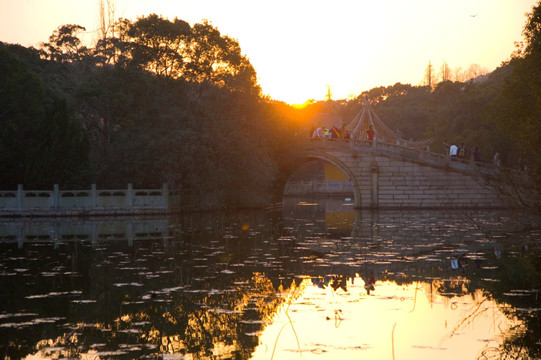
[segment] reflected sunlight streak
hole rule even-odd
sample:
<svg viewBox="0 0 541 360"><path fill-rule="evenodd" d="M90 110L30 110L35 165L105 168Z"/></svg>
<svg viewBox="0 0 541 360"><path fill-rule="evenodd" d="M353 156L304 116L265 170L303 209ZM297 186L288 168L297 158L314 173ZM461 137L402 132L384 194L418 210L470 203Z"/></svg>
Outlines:
<svg viewBox="0 0 541 360"><path fill-rule="evenodd" d="M501 335L512 325L493 301L486 299L479 290L473 295L446 297L431 292L431 283L401 285L391 282L376 282L374 291L368 295L362 278L358 276L347 281L347 292L340 288L335 292L329 285L322 289L316 286L308 278L301 282L302 295L278 313L273 324L266 328L260 338L260 342L253 355L253 359L269 359L276 343L274 359L300 359L299 346L303 358L332 359L381 359L385 358L410 359L474 359L484 350L497 346L501 341ZM300 345L298 346L293 328L297 334Z"/></svg>

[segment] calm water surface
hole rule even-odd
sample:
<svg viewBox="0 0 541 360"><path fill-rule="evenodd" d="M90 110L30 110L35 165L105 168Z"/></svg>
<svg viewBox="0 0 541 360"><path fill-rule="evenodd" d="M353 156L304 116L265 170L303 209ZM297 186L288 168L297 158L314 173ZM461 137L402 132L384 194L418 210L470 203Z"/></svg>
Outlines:
<svg viewBox="0 0 541 360"><path fill-rule="evenodd" d="M289 201L278 211L212 213L163 218L76 219L0 221L0 359L53 359L62 358L103 359L487 359L541 359L541 220L513 211L354 211L350 203L341 200Z"/></svg>

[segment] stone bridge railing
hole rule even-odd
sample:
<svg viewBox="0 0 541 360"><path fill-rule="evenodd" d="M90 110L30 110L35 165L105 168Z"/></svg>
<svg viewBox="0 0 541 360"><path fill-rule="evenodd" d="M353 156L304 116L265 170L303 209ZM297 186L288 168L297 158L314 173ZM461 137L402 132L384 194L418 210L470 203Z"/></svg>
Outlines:
<svg viewBox="0 0 541 360"><path fill-rule="evenodd" d="M445 155L428 151L416 149L388 143L364 140L340 139L324 139L312 140L306 139L303 144L304 148L310 150L329 150L338 151L342 150L390 157L394 157L416 162L422 164L439 168L461 172L489 175L497 175L498 169L491 164L483 162L477 162L472 159L452 158Z"/></svg>
<svg viewBox="0 0 541 360"><path fill-rule="evenodd" d="M54 186L53 190L25 190L21 184L15 191L0 191L0 216L65 216L100 215L149 214L167 212L179 204L180 200L179 191L170 190L166 183L159 189L134 189L130 183L126 189L97 189L95 184L92 184L90 189L82 190L60 190L58 185Z"/></svg>

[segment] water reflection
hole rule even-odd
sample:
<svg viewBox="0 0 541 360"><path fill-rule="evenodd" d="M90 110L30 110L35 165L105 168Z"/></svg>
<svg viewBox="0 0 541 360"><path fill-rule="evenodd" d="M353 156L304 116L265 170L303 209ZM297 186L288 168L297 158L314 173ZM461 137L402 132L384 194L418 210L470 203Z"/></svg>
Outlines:
<svg viewBox="0 0 541 360"><path fill-rule="evenodd" d="M367 292L365 283L359 276L347 279L347 286L335 289L331 286L321 288L308 279L301 283L302 296L280 313L261 338L261 344L254 353L254 359L268 359L271 351L276 359L297 359L302 352L302 358L333 359L392 359L474 359L480 354L498 347L502 335L513 325L498 308L495 302L488 299L479 290L470 295L446 297L435 292L433 282L418 282L400 285L389 281L377 281L371 293ZM268 348L268 344L274 344L272 350Z"/></svg>
<svg viewBox="0 0 541 360"><path fill-rule="evenodd" d="M91 237L78 234L77 221L55 222L22 222L19 229L12 220L1 224L0 258L0 353L6 358L196 358L276 359L308 357L329 358L446 358L483 359L512 357L533 358L541 357L539 281L541 274L539 220L509 212L463 212L459 211L393 212L353 211L350 202L343 200L306 202L297 200L285 204L282 212L221 213L154 219L126 219L123 224L93 220L81 221L83 232L90 230Z"/></svg>

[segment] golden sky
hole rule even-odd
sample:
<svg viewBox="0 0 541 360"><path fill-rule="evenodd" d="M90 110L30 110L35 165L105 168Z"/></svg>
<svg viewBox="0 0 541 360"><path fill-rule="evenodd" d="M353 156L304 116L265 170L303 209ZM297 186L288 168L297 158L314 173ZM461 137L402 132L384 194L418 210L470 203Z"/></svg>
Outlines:
<svg viewBox="0 0 541 360"><path fill-rule="evenodd" d="M207 19L224 34L238 40L243 52L250 60L256 71L264 93L275 99L292 103L302 103L310 99L320 100L325 98L329 85L333 99L349 98L374 87L392 85L398 82L418 85L422 81L427 64L431 62L437 70L444 61L453 69L459 68L466 69L474 63L491 71L507 60L515 48L514 43L521 40L527 14L538 0L336 0L332 1L308 0L278 0L268 1L246 0L114 0L116 16L132 19L153 13L172 19L177 17L192 24ZM98 25L98 0L0 0L0 41L28 46L36 46L47 39L55 29L64 24L76 24L84 26L89 33L89 39Z"/></svg>

